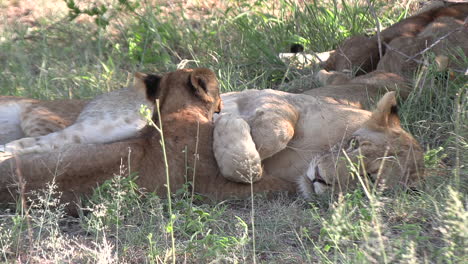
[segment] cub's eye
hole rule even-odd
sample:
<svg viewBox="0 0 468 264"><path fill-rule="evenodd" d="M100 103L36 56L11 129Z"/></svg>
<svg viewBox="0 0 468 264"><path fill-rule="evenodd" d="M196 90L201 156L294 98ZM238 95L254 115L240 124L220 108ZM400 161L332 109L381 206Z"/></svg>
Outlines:
<svg viewBox="0 0 468 264"><path fill-rule="evenodd" d="M358 148L359 146L359 141L356 137L352 137L348 142L348 150L353 150Z"/></svg>

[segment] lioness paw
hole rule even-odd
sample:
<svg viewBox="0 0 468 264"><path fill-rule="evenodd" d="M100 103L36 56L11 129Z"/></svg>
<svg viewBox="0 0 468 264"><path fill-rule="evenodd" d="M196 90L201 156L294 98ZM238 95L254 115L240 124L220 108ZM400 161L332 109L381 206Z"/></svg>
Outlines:
<svg viewBox="0 0 468 264"><path fill-rule="evenodd" d="M249 183L259 181L263 173L260 156L252 139L249 125L241 117L231 114L223 114L216 120L213 137L213 148L214 154L222 175L226 178L232 181L244 183Z"/></svg>

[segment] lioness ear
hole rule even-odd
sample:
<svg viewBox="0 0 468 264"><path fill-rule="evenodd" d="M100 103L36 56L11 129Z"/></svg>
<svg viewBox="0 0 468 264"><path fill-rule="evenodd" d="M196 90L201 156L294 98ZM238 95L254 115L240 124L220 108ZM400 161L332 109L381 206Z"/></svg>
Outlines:
<svg viewBox="0 0 468 264"><path fill-rule="evenodd" d="M193 70L190 75L189 82L190 85L194 90L197 96L199 96L203 101L213 103L215 96L219 95L218 82L214 73L210 70L206 68L199 68Z"/></svg>
<svg viewBox="0 0 468 264"><path fill-rule="evenodd" d="M400 127L400 122L398 114L398 110L396 98L396 95L394 91L385 94L379 101L376 108L373 112L368 124L376 125L382 127Z"/></svg>
<svg viewBox="0 0 468 264"><path fill-rule="evenodd" d="M159 84L162 77L157 75L151 74L145 74L140 72L136 72L134 76L134 80L133 89L137 92L146 97L150 102L154 103L157 98L158 98L159 94Z"/></svg>

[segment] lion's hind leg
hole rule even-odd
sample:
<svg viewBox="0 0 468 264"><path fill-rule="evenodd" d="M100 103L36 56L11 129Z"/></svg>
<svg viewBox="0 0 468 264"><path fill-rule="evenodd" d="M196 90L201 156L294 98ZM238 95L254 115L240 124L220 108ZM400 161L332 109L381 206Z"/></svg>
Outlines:
<svg viewBox="0 0 468 264"><path fill-rule="evenodd" d="M126 118L123 115L122 117L112 120L101 121L100 123L93 119L79 121L63 129L43 136L22 138L6 144L5 148L6 152L20 154L51 151L51 150L58 149L66 145L77 144L85 144L106 143L125 139L136 135L146 124L145 120Z"/></svg>
<svg viewBox="0 0 468 264"><path fill-rule="evenodd" d="M23 133L23 137L13 141L8 142L4 147L4 151L10 153L21 154L48 151L64 144L63 140L57 140L55 135L63 133L62 131L71 123L67 120L65 120L47 108L33 105L26 108L21 112L20 119L20 128ZM52 139L47 142L43 139L48 139Z"/></svg>
<svg viewBox="0 0 468 264"><path fill-rule="evenodd" d="M216 121L213 136L213 148L214 154L222 175L226 178L232 181L244 183L249 183L259 181L263 173L260 156L252 139L250 127L246 121L239 116L227 113L219 116Z"/></svg>

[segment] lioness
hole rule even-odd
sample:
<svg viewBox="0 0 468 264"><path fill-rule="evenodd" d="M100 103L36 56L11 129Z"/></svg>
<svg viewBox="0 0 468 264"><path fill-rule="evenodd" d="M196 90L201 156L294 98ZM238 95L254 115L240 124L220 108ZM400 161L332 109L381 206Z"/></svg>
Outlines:
<svg viewBox="0 0 468 264"><path fill-rule="evenodd" d="M423 176L423 152L416 140L400 126L397 111L395 92L389 92L379 102L373 113L348 105L339 103L333 99L326 97L315 97L270 90L251 90L242 92L224 94L223 99L226 113L221 115L216 121L214 131L214 153L222 174L230 180L247 183L252 181L261 183L262 174L299 183L299 188L306 197L313 193L322 193L325 189L333 188L338 192L345 191L350 187L355 187L360 175L375 183L383 183L391 187L399 184L411 186L417 183ZM359 175L352 175L347 168L353 164L358 164ZM226 141L237 143L226 145Z"/></svg>
<svg viewBox="0 0 468 264"><path fill-rule="evenodd" d="M295 191L298 184L306 197L314 191L320 193L324 188L333 187L342 192L357 182L357 178L341 170L343 160L334 155L338 170L330 165L323 165L329 152L348 142L351 137L359 139L347 155L356 163L357 148L366 156L359 161L373 181L386 183L389 188L399 183L414 185L423 175L422 151L418 144L397 122L395 94L389 93L383 97L373 113L348 105L342 104L330 98L291 94L272 90L253 90L223 94L224 113L216 117L216 125L212 122L214 113L220 109L221 103L216 76L208 69L185 69L159 76L152 76L153 82L143 80L144 88L160 100L160 110L168 157L171 190L175 191L187 180L193 181L196 192L215 198L240 197L250 196L250 187L245 182L253 182L254 192L279 191ZM78 195L87 194L98 184L112 177L119 169L122 162L131 170L140 173L136 183L148 190L163 194L165 186L164 161L160 145L161 135L152 127L145 127L137 137L106 144L77 144L42 153L20 155L0 163L0 202L11 201L12 183L21 181L22 192L37 189L54 179L63 195L62 202L74 201ZM185 157L199 157L194 176L185 172L187 167L194 168L194 161ZM158 124L158 115L153 113L153 121ZM105 111L119 111L115 107ZM317 169L311 174L310 166ZM376 170L376 164L382 165Z"/></svg>

